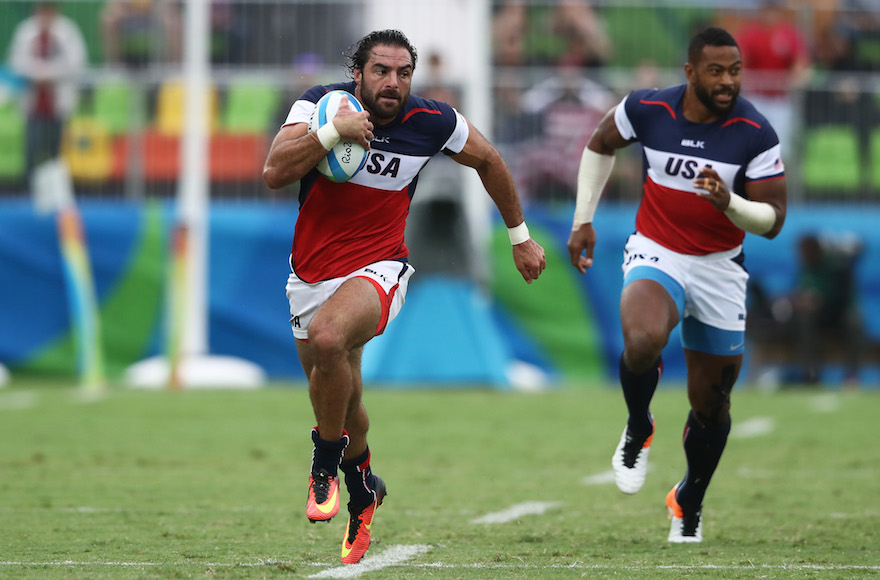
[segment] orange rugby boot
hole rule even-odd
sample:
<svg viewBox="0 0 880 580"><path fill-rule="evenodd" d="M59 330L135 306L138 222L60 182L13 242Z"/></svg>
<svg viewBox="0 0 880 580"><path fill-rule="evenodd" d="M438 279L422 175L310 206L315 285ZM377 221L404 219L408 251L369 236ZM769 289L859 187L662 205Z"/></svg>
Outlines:
<svg viewBox="0 0 880 580"><path fill-rule="evenodd" d="M371 540L371 530L373 518L375 511L383 502L386 493L386 486L383 480L376 475L376 488L374 492L374 501L361 509L353 508L349 504L350 517L343 540L341 552L342 562L346 564L355 564L361 560L369 547Z"/></svg>
<svg viewBox="0 0 880 580"><path fill-rule="evenodd" d="M323 468L309 475L309 488L307 504L307 517L313 523L320 521L328 521L338 513L340 507L339 490L339 476L328 474Z"/></svg>
<svg viewBox="0 0 880 580"><path fill-rule="evenodd" d="M668 538L668 542L673 543L698 543L702 542L702 524L701 509L692 510L684 509L677 503L676 493L680 484L677 484L667 495L666 500L666 504L668 511L668 517L672 520L670 532Z"/></svg>

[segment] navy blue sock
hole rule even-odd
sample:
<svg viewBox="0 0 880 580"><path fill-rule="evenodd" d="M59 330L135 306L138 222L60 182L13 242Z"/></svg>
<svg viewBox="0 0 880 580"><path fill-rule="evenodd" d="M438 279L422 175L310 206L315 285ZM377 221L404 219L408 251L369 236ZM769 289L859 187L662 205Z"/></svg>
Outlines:
<svg viewBox="0 0 880 580"><path fill-rule="evenodd" d="M713 428L705 427L698 422L691 411L688 416L683 437L683 443L687 464L687 470L685 478L679 487L676 496L677 500L680 505L695 509L701 507L709 483L717 467L726 444L731 425L729 418L726 425L718 426Z"/></svg>
<svg viewBox="0 0 880 580"><path fill-rule="evenodd" d="M654 393L662 373L662 359L658 358L653 367L643 374L635 374L626 367L622 353L619 360L619 375L624 397L629 414L628 421L628 427L635 438L649 437L653 431L653 423L649 408Z"/></svg>
<svg viewBox="0 0 880 580"><path fill-rule="evenodd" d="M348 435L344 433L342 439L335 441L330 441L320 438L317 427L312 429L311 435L314 445L311 471L314 473L323 468L329 475L336 476L338 472L338 468L344 451L349 441Z"/></svg>
<svg viewBox="0 0 880 580"><path fill-rule="evenodd" d="M368 447L363 454L356 458L349 460L342 461L340 468L345 476L345 482L349 495L350 501L350 505L360 508L367 506L374 501L375 477L372 473L370 466L370 452Z"/></svg>

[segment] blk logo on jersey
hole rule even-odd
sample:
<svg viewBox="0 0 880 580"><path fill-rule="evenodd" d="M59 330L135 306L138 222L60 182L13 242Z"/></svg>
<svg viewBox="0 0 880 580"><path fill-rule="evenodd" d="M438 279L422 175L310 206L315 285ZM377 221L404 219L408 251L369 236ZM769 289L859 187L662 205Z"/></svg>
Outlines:
<svg viewBox="0 0 880 580"><path fill-rule="evenodd" d="M705 142L701 140L683 139L681 141L681 145L685 147L696 148L701 149L705 149Z"/></svg>

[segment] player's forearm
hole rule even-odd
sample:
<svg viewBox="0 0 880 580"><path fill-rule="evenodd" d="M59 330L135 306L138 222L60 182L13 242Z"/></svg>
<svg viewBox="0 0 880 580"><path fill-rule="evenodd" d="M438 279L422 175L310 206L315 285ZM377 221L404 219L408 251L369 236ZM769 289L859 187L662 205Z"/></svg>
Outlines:
<svg viewBox="0 0 880 580"><path fill-rule="evenodd" d="M745 231L753 234L765 236L770 235L777 223L777 214L773 207L767 203L748 200L735 193L731 192L729 206L723 211L730 221Z"/></svg>
<svg viewBox="0 0 880 580"><path fill-rule="evenodd" d="M599 154L585 146L583 151L578 173L577 184L576 204L572 227L574 231L584 224L592 223L595 212L602 192L611 174L615 159L615 155Z"/></svg>
<svg viewBox="0 0 880 580"><path fill-rule="evenodd" d="M276 189L295 183L308 173L327 153L328 149L325 148L316 134L312 133L295 139L284 140L273 144L267 157L263 172L263 178L269 188Z"/></svg>
<svg viewBox="0 0 880 580"><path fill-rule="evenodd" d="M498 161L476 168L485 189L492 199L499 211L505 224L509 228L515 227L524 222L524 216L511 174L499 156Z"/></svg>

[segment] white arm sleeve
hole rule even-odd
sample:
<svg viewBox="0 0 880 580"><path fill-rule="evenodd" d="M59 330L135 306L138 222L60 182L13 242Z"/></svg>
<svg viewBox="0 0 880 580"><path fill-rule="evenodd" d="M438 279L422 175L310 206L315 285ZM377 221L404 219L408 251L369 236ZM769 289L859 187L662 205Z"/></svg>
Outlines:
<svg viewBox="0 0 880 580"><path fill-rule="evenodd" d="M583 151L578 173L576 205L575 209L572 229L576 230L583 224L592 222L601 194L611 174L616 156L599 154L585 147Z"/></svg>
<svg viewBox="0 0 880 580"><path fill-rule="evenodd" d="M747 200L734 192L730 192L730 201L728 207L723 211L730 221L745 231L753 234L762 235L770 231L776 223L776 212L768 203Z"/></svg>

